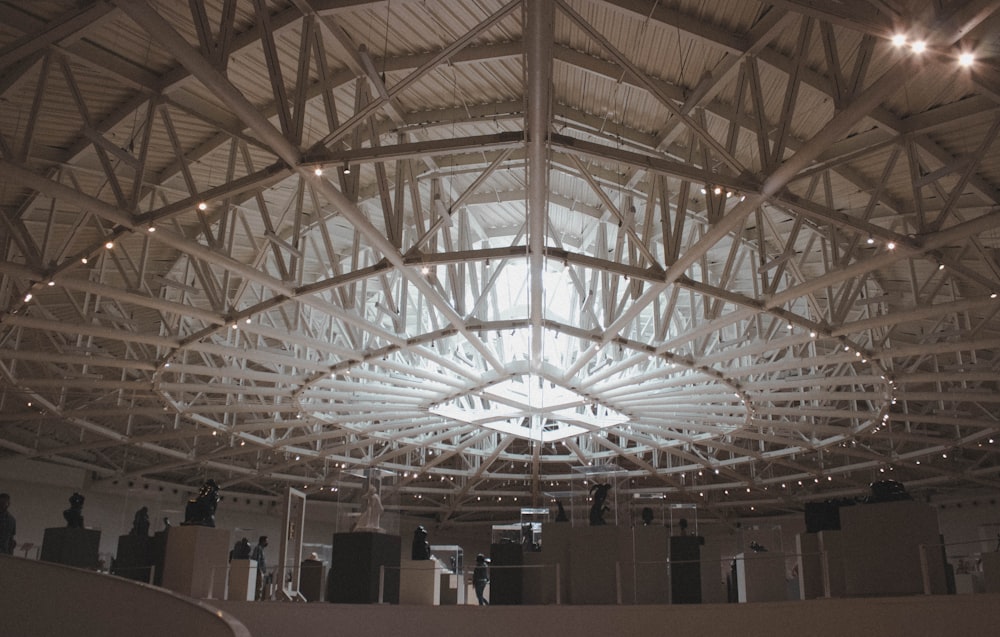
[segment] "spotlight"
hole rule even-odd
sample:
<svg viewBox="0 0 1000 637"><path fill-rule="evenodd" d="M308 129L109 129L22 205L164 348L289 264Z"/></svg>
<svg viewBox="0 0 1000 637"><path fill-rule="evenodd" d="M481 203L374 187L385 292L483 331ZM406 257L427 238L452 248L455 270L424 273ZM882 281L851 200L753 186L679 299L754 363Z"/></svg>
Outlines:
<svg viewBox="0 0 1000 637"><path fill-rule="evenodd" d="M197 207L199 211L206 211L208 207L208 206L206 202L202 202L198 203Z"/></svg>
<svg viewBox="0 0 1000 637"><path fill-rule="evenodd" d="M915 53L920 54L926 51L926 46L927 48L926 42L922 41L916 41L912 43L911 48Z"/></svg>
<svg viewBox="0 0 1000 637"><path fill-rule="evenodd" d="M969 52L966 52L959 55L958 61L959 65L963 67L969 67L975 62L975 57L973 53Z"/></svg>
<svg viewBox="0 0 1000 637"><path fill-rule="evenodd" d="M891 42L895 47L903 47L906 43L906 36L902 34L896 34L892 37Z"/></svg>

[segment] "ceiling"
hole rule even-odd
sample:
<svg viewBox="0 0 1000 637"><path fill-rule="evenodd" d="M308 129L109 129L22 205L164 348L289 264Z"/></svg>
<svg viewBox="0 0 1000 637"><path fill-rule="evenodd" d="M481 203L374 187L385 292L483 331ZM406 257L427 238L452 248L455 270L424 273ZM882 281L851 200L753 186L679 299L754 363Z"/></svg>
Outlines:
<svg viewBox="0 0 1000 637"><path fill-rule="evenodd" d="M1000 1L932 2L903 0L777 1L266 0L17 2L0 2L0 402L0 460L25 457L83 468L97 481L143 481L191 488L212 477L228 492L277 496L289 485L327 499L355 501L365 475L377 468L388 505L444 523L516 519L520 506L545 506L556 497L583 500L594 481L613 483L618 498L696 505L705 517L722 519L800 510L804 502L863 495L874 480L893 479L921 496L1000 487L1000 142Z"/></svg>

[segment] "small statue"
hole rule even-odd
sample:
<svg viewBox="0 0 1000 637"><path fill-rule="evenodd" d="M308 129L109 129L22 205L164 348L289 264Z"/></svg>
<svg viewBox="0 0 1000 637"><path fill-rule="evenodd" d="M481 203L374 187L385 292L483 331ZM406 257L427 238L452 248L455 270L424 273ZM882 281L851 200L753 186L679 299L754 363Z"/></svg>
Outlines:
<svg viewBox="0 0 1000 637"><path fill-rule="evenodd" d="M415 561L431 559L431 552L429 543L427 530L422 526L418 526L414 532L411 550L411 559Z"/></svg>
<svg viewBox="0 0 1000 637"><path fill-rule="evenodd" d="M201 488L197 497L189 500L185 509L185 519L182 525L197 525L211 527L215 527L215 512L220 498L218 484L212 479L207 479Z"/></svg>
<svg viewBox="0 0 1000 637"><path fill-rule="evenodd" d="M84 528L84 521L82 513L82 508L85 500L84 496L78 493L74 493L69 499L70 507L63 512L64 519L66 520L68 528Z"/></svg>
<svg viewBox="0 0 1000 637"><path fill-rule="evenodd" d="M644 526L648 526L652 525L654 518L654 510L650 507L644 507L641 511L641 519Z"/></svg>
<svg viewBox="0 0 1000 637"><path fill-rule="evenodd" d="M134 514L133 525L129 535L141 537L147 537L150 525L149 513L147 507L143 506Z"/></svg>
<svg viewBox="0 0 1000 637"><path fill-rule="evenodd" d="M237 541L230 553L230 561L235 559L240 560L249 560L251 555L252 548L249 543L248 538L245 537L238 541Z"/></svg>
<svg viewBox="0 0 1000 637"><path fill-rule="evenodd" d="M558 511L554 522L568 522L569 518L567 514L561 501L557 500L556 499L556 503Z"/></svg>
<svg viewBox="0 0 1000 637"><path fill-rule="evenodd" d="M603 516L606 511L611 510L606 505L608 494L612 486L609 482L604 484L595 484L590 488L590 492L593 502L590 510L589 519L591 526L602 525L606 524Z"/></svg>
<svg viewBox="0 0 1000 637"><path fill-rule="evenodd" d="M384 510L378 493L374 484L370 484L366 493L363 497L364 503L364 508L354 527L353 531L382 531L380 524L380 517Z"/></svg>

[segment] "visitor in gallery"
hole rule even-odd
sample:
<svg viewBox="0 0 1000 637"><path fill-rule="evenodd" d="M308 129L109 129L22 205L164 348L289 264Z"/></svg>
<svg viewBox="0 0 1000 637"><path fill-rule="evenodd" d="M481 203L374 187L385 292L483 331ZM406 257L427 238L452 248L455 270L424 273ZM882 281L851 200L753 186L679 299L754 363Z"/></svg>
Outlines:
<svg viewBox="0 0 1000 637"><path fill-rule="evenodd" d="M15 539L16 527L16 521L13 515L9 513L10 496L6 493L0 493L0 554L12 554L16 545Z"/></svg>
<svg viewBox="0 0 1000 637"><path fill-rule="evenodd" d="M257 573L256 592L255 599L258 600L266 599L270 584L273 576L267 571L264 548L268 546L268 536L260 536L258 542L253 548L250 559L256 562L257 566Z"/></svg>
<svg viewBox="0 0 1000 637"><path fill-rule="evenodd" d="M485 588L489 581L488 565L489 561L481 552L476 558L476 565L473 572L473 580L474 588L478 601L479 605L489 605L488 600L484 597Z"/></svg>

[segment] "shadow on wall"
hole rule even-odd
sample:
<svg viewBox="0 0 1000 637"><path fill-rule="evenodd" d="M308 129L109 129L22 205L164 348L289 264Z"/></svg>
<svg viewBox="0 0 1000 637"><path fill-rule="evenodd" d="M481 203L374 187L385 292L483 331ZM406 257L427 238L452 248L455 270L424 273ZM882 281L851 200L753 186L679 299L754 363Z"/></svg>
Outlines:
<svg viewBox="0 0 1000 637"><path fill-rule="evenodd" d="M0 597L3 601L3 635L100 635L104 637L176 637L180 635L197 635L201 637L250 637L250 632L239 621L211 606L162 589L109 575L23 558L0 555Z"/></svg>

